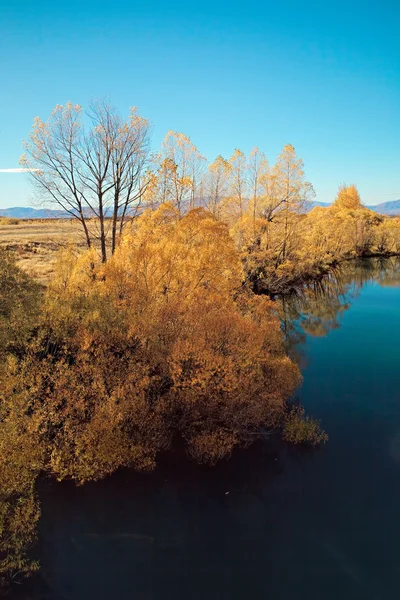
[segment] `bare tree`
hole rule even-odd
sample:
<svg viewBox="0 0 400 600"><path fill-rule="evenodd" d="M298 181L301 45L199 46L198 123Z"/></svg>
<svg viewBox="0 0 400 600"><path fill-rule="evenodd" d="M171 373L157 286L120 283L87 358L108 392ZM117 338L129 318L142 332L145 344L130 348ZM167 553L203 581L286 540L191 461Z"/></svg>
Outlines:
<svg viewBox="0 0 400 600"><path fill-rule="evenodd" d="M138 212L148 181L146 170L149 154L150 125L148 120L139 116L135 108L131 109L128 120L124 121L106 100L96 100L91 103L88 113L84 114L81 106L70 103L56 106L46 123L36 117L29 141L24 143L25 152L21 158L21 164L29 170L40 198L45 202L58 205L82 224L88 248L96 241L100 245L102 261L106 262L109 249L114 252L127 219Z"/></svg>

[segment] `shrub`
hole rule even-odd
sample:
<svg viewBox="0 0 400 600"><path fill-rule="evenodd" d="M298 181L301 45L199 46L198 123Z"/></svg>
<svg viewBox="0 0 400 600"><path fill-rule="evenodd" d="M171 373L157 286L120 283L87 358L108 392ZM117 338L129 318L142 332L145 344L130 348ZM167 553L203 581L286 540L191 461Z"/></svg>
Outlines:
<svg viewBox="0 0 400 600"><path fill-rule="evenodd" d="M319 421L305 414L304 408L298 405L290 407L283 426L283 438L284 440L293 444L302 444L314 446L328 442L328 434L322 429Z"/></svg>

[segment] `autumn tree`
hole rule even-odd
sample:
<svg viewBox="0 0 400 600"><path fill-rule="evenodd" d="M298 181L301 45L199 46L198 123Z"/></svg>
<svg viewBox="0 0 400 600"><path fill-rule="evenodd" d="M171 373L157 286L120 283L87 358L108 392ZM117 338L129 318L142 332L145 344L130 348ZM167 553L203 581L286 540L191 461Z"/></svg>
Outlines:
<svg viewBox="0 0 400 600"><path fill-rule="evenodd" d="M16 583L24 576L37 569L37 563L28 556L28 551L35 538L37 522L39 518L39 506L34 490L34 482L41 468L43 451L39 445L32 419L25 406L22 408L13 392L9 387L12 379L11 372L18 362L23 359L25 349L29 342L37 325L42 289L29 276L18 268L10 253L0 249L0 594L7 591L5 586L11 578Z"/></svg>
<svg viewBox="0 0 400 600"><path fill-rule="evenodd" d="M268 185L269 165L265 154L256 147L254 147L249 156L248 163L248 183L250 198L250 202L249 204L251 211L253 222L253 232L255 236L256 223L256 219L259 215L259 207L261 198L265 195Z"/></svg>
<svg viewBox="0 0 400 600"><path fill-rule="evenodd" d="M384 218L376 213L366 208L362 203L356 186L353 184L349 186L344 185L340 186L337 196L330 210L330 214L336 223L336 228L343 238L342 253L348 252L351 255L362 256L371 253L374 243L376 228L383 222Z"/></svg>
<svg viewBox="0 0 400 600"><path fill-rule="evenodd" d="M182 216L185 211L194 208L200 185L202 174L204 170L206 160L187 136L170 130L164 139L161 152L156 156L155 165L150 186L146 194L146 202L153 208L164 202L172 202Z"/></svg>
<svg viewBox="0 0 400 600"><path fill-rule="evenodd" d="M229 161L230 165L230 190L229 194L230 200L230 210L233 214L234 218L238 218L242 217L248 200L248 174L247 169L248 167L246 158L243 152L236 148Z"/></svg>
<svg viewBox="0 0 400 600"><path fill-rule="evenodd" d="M11 351L20 352L29 337L36 320L39 310L41 294L40 286L30 279L28 275L18 268L11 254L0 248L0 373L4 363L6 354Z"/></svg>
<svg viewBox="0 0 400 600"><path fill-rule="evenodd" d="M56 106L49 119L45 122L36 116L29 141L24 144L25 152L21 158L21 165L28 169L40 200L57 205L81 223L88 248L97 242L100 246L102 261L106 262L108 251L114 252L126 221L132 212L136 212L148 182L145 171L148 159L150 123L139 115L136 108L131 109L129 119L125 122L110 104L102 100L96 100L91 103L88 113L84 114L82 107L71 103Z"/></svg>
<svg viewBox="0 0 400 600"><path fill-rule="evenodd" d="M207 208L216 218L220 218L223 213L225 203L229 194L229 188L231 173L231 163L219 155L209 166L203 178L202 185L202 191L203 203Z"/></svg>
<svg viewBox="0 0 400 600"><path fill-rule="evenodd" d="M354 210L358 209L362 207L360 196L357 188L354 184L348 185L343 184L339 188L337 196L334 202L334 206L338 208L342 208L350 210Z"/></svg>
<svg viewBox="0 0 400 600"><path fill-rule="evenodd" d="M231 230L242 255L247 277L258 290L281 291L288 285L300 280L304 271L310 268L311 262L307 254L304 261L300 260L304 237L304 220L310 201L314 195L312 185L305 180L303 161L297 158L293 146L287 144L282 151L273 167L269 168L265 157L256 150L250 158L252 186L256 185L254 196L255 202L250 201L243 217L233 224Z"/></svg>
<svg viewBox="0 0 400 600"><path fill-rule="evenodd" d="M379 227L375 228L374 235L374 246L379 254L389 254L393 253L400 254L400 220L397 218L389 218L391 217L383 219Z"/></svg>
<svg viewBox="0 0 400 600"><path fill-rule="evenodd" d="M286 260L292 239L294 237L299 214L306 208L307 204L315 195L311 184L305 180L303 160L297 158L294 147L288 143L283 149L277 160L272 172L272 177L274 180L274 195L276 198L276 205L274 210L279 213L279 218L282 224L281 239L281 247L277 259L277 263Z"/></svg>
<svg viewBox="0 0 400 600"><path fill-rule="evenodd" d="M248 444L258 437L262 427L279 429L285 414L287 401L300 381L299 371L285 354L279 322L269 299L251 296L242 288L243 276L241 261L226 225L203 209L195 209L182 217L176 207L166 202L158 210L146 212L127 230L113 256L103 265L92 249L78 258L64 256L46 296L37 328L23 359L9 363L2 390L1 402L10 428L4 430L5 441L15 427L22 433L29 430L23 446L32 463L24 459L21 464L21 477L23 464L36 464L60 478L73 478L80 481L101 478L124 465L143 470L154 468L159 452L169 446L177 435L185 441L188 452L198 460L212 463L230 453L234 447ZM36 456L35 449L46 450Z"/></svg>

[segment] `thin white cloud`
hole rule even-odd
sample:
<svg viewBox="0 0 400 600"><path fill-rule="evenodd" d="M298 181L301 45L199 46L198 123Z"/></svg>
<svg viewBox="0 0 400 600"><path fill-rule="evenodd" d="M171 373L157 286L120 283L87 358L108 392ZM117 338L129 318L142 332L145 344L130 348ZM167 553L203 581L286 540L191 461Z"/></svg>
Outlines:
<svg viewBox="0 0 400 600"><path fill-rule="evenodd" d="M36 171L39 169L20 168L11 168L7 169L0 169L0 173L14 173L29 172Z"/></svg>

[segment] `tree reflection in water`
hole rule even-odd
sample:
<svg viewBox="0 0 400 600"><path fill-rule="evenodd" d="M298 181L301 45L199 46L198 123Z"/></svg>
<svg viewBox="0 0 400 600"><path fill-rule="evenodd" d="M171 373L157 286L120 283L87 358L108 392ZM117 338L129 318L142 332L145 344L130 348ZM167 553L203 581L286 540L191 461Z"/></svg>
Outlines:
<svg viewBox="0 0 400 600"><path fill-rule="evenodd" d="M359 294L365 284L376 281L381 287L400 287L400 258L396 257L388 258L372 258L347 261L341 264L331 273L320 280L305 285L295 293L277 298L278 311L282 322L282 328L285 334L288 352L302 367L304 359L301 354L299 346L305 342L306 336L319 337L324 337L332 330L340 327L340 321L343 314L348 309Z"/></svg>

